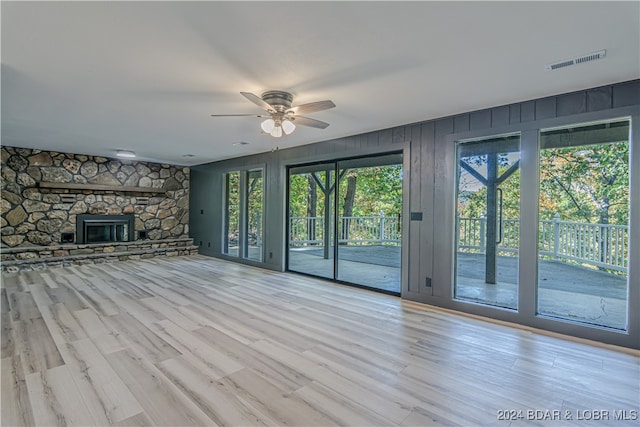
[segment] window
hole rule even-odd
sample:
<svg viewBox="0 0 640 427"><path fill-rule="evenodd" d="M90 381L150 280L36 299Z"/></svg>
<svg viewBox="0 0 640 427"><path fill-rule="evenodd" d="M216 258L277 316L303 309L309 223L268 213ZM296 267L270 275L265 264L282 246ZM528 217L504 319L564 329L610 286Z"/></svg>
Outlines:
<svg viewBox="0 0 640 427"><path fill-rule="evenodd" d="M263 204L264 182L262 169L235 171L226 173L224 177L225 190L224 195L224 219L223 254L256 261L263 261L262 247L263 235Z"/></svg>

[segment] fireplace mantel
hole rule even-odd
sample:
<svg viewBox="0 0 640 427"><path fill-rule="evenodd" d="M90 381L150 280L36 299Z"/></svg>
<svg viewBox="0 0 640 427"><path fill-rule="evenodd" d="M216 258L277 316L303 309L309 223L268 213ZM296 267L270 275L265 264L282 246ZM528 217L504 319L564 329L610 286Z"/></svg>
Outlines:
<svg viewBox="0 0 640 427"><path fill-rule="evenodd" d="M113 185L91 184L68 183L52 182L39 182L38 185L39 188L62 189L79 190L109 191L122 192L155 193L153 194L164 193L167 191L161 188L133 186L119 186Z"/></svg>

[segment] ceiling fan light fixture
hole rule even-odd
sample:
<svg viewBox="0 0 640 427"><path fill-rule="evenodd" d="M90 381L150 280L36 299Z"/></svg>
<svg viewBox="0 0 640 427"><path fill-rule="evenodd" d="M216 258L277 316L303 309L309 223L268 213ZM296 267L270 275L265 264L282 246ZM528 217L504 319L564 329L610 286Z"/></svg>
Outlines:
<svg viewBox="0 0 640 427"><path fill-rule="evenodd" d="M261 123L261 127L264 132L267 133L272 133L276 126L275 127L275 122L273 119L269 118Z"/></svg>
<svg viewBox="0 0 640 427"><path fill-rule="evenodd" d="M270 134L271 134L271 136L278 138L282 136L283 132L283 130L281 126L276 126L272 131Z"/></svg>
<svg viewBox="0 0 640 427"><path fill-rule="evenodd" d="M270 115L258 114L214 114L213 117L267 117L260 125L262 132L277 138L293 133L298 125L306 126L321 129L325 129L330 124L315 119L297 115L327 110L335 107L335 104L330 100L318 101L295 106L292 107L293 95L288 92L276 90L271 90L263 93L261 97L249 92L240 92L241 95L254 104L266 111ZM292 123L295 119L297 124Z"/></svg>
<svg viewBox="0 0 640 427"><path fill-rule="evenodd" d="M287 135L291 134L295 129L296 127L294 123L289 120L284 120L281 125L284 132Z"/></svg>

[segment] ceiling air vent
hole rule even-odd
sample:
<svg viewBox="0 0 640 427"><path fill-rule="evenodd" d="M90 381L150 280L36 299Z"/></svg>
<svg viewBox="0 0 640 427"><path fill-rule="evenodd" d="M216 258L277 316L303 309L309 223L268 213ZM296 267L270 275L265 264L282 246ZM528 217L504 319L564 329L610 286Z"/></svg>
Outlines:
<svg viewBox="0 0 640 427"><path fill-rule="evenodd" d="M551 71L583 63L605 58L606 56L606 50L602 50L600 51L591 53L574 58L573 59L565 60L547 65L546 70Z"/></svg>

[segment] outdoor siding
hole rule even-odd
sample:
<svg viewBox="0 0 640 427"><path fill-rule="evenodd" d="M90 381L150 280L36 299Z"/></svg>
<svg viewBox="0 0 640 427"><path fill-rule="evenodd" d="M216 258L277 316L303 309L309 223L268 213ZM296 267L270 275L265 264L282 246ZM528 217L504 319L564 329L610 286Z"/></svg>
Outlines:
<svg viewBox="0 0 640 427"><path fill-rule="evenodd" d="M640 110L640 80L626 82L471 112L298 147L222 161L193 167L191 177L191 235L196 245L202 240L201 253L281 271L285 268L286 244L285 240L286 166L304 163L402 150L405 155L405 177L409 181L406 187L404 216L408 218L410 212L423 212L423 221L405 221L403 231L406 247L403 265L406 274L402 289L403 298L456 309L461 307L451 301L453 226L455 185L452 181L455 168L454 140L512 132L523 132L523 150L534 150L537 141L530 136L533 129L601 119L613 115L638 117ZM264 231L265 259L261 263L222 256L223 192L222 176L225 171L265 167L265 194ZM605 333L593 336L586 332L581 335L634 347L640 347L639 330L633 326L628 337L610 337ZM635 286L630 295L630 325L635 320L640 322L638 302L640 297L637 273L630 283ZM639 210L638 190L632 187L632 209ZM497 313L494 317L509 321L518 321L514 315ZM637 255L640 246L636 232L631 247ZM638 166L633 162L634 186L638 186ZM468 310L477 314L486 314L483 308ZM638 151L637 142L640 138L634 132L635 141L633 150ZM632 218L632 226L638 227L637 219ZM432 287L426 287L427 278L431 279ZM548 327L535 321L533 326Z"/></svg>

